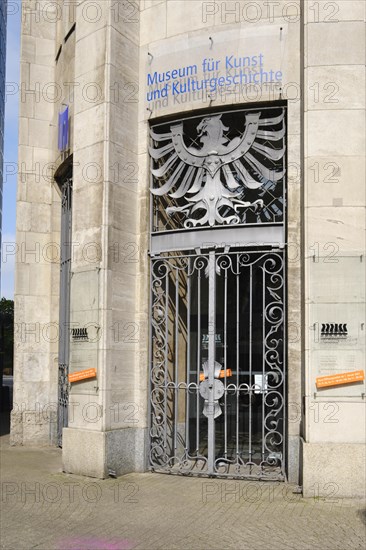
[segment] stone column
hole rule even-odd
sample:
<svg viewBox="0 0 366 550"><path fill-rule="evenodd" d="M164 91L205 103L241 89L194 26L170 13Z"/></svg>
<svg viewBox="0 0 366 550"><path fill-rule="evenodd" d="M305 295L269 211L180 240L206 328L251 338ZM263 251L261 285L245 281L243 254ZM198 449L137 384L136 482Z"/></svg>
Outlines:
<svg viewBox="0 0 366 550"><path fill-rule="evenodd" d="M118 475L144 469L144 423L136 397L139 385L138 364L138 348L141 329L137 315L137 276L140 258L138 217L139 213L138 183L140 177L137 160L137 126L139 27L138 12L134 15L121 4L107 0L99 3L99 16L92 22L86 15L82 2L78 4L76 21L75 80L77 84L74 121L74 160L73 239L75 250L72 267L71 296L71 323L80 326L83 322L97 327L91 342L83 344L79 351L71 342L70 370L78 370L78 364L98 369L96 379L73 384L70 392L69 425L63 432L63 462L65 471L102 478L112 472Z"/></svg>
<svg viewBox="0 0 366 550"><path fill-rule="evenodd" d="M55 20L56 6L45 1L29 0L22 5L21 61L20 76L19 142L16 237L15 322L14 392L14 406L11 417L11 444L48 444L54 440L56 424L57 378L57 340L58 304L54 297L58 295L59 267L53 260L54 249L52 243L59 240L59 198L53 184L52 169L57 132L53 125L54 103L47 94L49 84L55 81L54 70L56 25Z"/></svg>
<svg viewBox="0 0 366 550"><path fill-rule="evenodd" d="M305 165L305 299L306 306L305 409L303 456L303 483L305 496L351 497L365 495L365 386L362 382L330 386L322 389L316 383L316 378L324 376L364 370L365 361L365 95L365 4L362 0L353 2L338 1L330 4L322 1L306 9L304 69L305 130L304 135Z"/></svg>

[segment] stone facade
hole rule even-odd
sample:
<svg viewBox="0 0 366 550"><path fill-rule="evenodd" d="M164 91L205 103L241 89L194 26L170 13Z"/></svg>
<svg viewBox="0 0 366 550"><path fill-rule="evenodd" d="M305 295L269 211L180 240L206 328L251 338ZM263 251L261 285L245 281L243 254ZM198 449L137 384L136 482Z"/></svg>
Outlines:
<svg viewBox="0 0 366 550"><path fill-rule="evenodd" d="M71 322L80 323L84 315L101 328L84 366L97 366L97 378L71 388L68 426L63 431L64 471L103 478L111 471L119 474L147 469L149 309L149 122L232 106L287 105L287 401L287 476L290 481L303 485L307 495L316 482L319 494L327 494L329 483L337 483L338 496L363 495L364 486L365 383L361 383L317 391L315 378L335 372L363 370L365 361L365 46L364 42L365 6L364 1L308 2L218 2L165 0L125 2L77 0L67 3L26 0L23 6L21 76L24 92L20 106L18 204L17 226L15 391L12 418L12 444L55 444L58 385L58 337L54 335L59 317L60 192L54 177L71 158L73 169ZM274 85L265 82L236 93L227 91L202 98L187 94L164 101L163 97L148 102L147 75L201 62L205 47L223 64L226 56L254 55L260 51L282 75ZM57 146L57 117L64 105L69 105L70 135L68 150L60 155ZM348 343L324 344L321 333L322 324L348 324ZM72 349L70 368L75 370L84 348Z"/></svg>

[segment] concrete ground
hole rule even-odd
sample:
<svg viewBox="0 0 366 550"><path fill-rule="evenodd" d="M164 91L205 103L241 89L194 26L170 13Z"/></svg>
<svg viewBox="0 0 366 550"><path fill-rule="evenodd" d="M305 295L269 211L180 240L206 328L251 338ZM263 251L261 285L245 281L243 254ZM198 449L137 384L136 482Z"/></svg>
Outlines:
<svg viewBox="0 0 366 550"><path fill-rule="evenodd" d="M61 473L61 450L52 448L9 447L9 436L2 436L1 441L1 549L91 550L169 549L272 549L364 549L366 544L366 515L364 502L337 499L336 495L327 499L317 498L315 489L314 498L306 499L293 492L295 488L286 484L202 479L154 474L130 474L120 478L101 481Z"/></svg>

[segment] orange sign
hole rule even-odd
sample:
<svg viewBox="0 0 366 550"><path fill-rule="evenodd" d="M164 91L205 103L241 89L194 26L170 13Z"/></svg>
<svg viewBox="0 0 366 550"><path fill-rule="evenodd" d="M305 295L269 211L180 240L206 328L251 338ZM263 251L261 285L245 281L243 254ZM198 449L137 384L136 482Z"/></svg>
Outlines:
<svg viewBox="0 0 366 550"><path fill-rule="evenodd" d="M317 388L322 388L331 386L335 386L357 382L362 382L364 379L364 373L363 369L358 371L353 371L345 373L336 374L334 375L324 376L316 378L316 384Z"/></svg>
<svg viewBox="0 0 366 550"><path fill-rule="evenodd" d="M77 371L68 375L68 379L70 383L73 382L81 381L82 380L96 377L96 370L95 368L92 368L81 371Z"/></svg>
<svg viewBox="0 0 366 550"><path fill-rule="evenodd" d="M225 378L225 371L227 377L232 376L232 369L226 369L226 372L225 370L221 370L219 376L219 378ZM204 373L200 373L200 381L201 381L205 380L205 376Z"/></svg>

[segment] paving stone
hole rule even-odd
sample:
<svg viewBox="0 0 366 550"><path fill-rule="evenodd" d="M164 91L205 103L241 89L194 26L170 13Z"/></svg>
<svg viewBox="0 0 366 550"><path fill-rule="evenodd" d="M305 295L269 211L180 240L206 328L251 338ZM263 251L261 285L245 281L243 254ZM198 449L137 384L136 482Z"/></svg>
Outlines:
<svg viewBox="0 0 366 550"><path fill-rule="evenodd" d="M294 486L278 483L193 478L149 473L126 475L117 479L100 480L65 474L61 472L61 451L57 449L10 447L4 436L1 440L1 548L8 550L34 549L41 550L191 550L253 549L257 550L296 549L302 550L325 549L364 549L366 545L366 512L363 500L305 498L293 493Z"/></svg>

